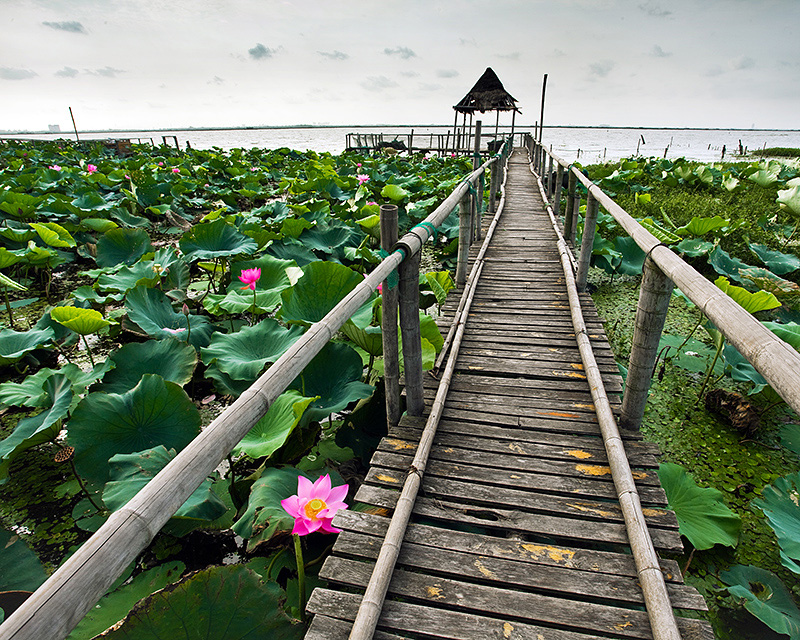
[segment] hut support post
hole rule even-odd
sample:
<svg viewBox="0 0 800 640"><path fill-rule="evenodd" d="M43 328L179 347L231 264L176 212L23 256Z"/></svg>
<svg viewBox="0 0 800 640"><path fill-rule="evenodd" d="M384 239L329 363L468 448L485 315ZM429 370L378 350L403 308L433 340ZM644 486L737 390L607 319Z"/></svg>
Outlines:
<svg viewBox="0 0 800 640"><path fill-rule="evenodd" d="M382 286L382 337L385 373L384 377L386 401L387 422L389 426L398 425L401 415L400 393L399 382L399 362L397 318L398 314L398 287L390 288L388 280L384 280ZM381 205L380 212L380 230L381 248L390 253L398 238L398 205Z"/></svg>
<svg viewBox="0 0 800 640"><path fill-rule="evenodd" d="M466 283L468 258L471 233L471 209L469 203L469 196L467 192L461 200L459 204L459 216L460 220L458 250L458 256L456 274L456 285L463 285Z"/></svg>
<svg viewBox="0 0 800 640"><path fill-rule="evenodd" d="M402 343L406 396L406 408L409 416L422 416L424 409L421 338L419 311L419 274L421 251L417 253L406 258L399 267L399 299L400 327L402 335Z"/></svg>
<svg viewBox="0 0 800 640"><path fill-rule="evenodd" d="M584 227L576 277L576 286L578 291L582 292L586 290L586 286L594 239L598 214L599 204L590 192L587 197L587 206L584 221Z"/></svg>
<svg viewBox="0 0 800 640"><path fill-rule="evenodd" d="M515 128L515 124L516 108L512 109L512 120L511 131L510 136L512 140L512 147L513 145L513 140Z"/></svg>
<svg viewBox="0 0 800 640"><path fill-rule="evenodd" d="M674 286L672 281L660 270L649 255L645 260L643 276L635 321L635 326L628 371L619 424L622 429L636 430L640 428L656 360L659 341L665 322L672 291Z"/></svg>
<svg viewBox="0 0 800 640"><path fill-rule="evenodd" d="M574 206L574 201L576 192L577 178L574 173L570 170L568 177L568 191L566 201L566 205L564 221L564 229L567 241L573 244L573 240L571 236L571 229L573 228Z"/></svg>

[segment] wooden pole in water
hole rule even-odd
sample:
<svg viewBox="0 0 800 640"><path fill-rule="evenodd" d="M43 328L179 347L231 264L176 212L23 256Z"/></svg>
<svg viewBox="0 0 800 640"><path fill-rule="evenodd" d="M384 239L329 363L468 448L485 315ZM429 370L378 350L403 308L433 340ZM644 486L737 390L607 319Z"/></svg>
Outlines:
<svg viewBox="0 0 800 640"><path fill-rule="evenodd" d="M545 97L548 74L545 73L543 77L542 89L541 104L539 126L539 133L538 138L540 143L542 142L543 128L543 123L545 103Z"/></svg>
<svg viewBox="0 0 800 640"><path fill-rule="evenodd" d="M588 277L588 273L591 257L599 208L599 204L590 192L587 197L587 205L577 272L576 277L576 286L579 292L585 291Z"/></svg>
<svg viewBox="0 0 800 640"><path fill-rule="evenodd" d="M398 424L401 414L399 378L398 317L398 293L397 282L392 289L388 280L384 280L382 286L382 339L385 375L384 379L386 402L387 422L390 426ZM390 253L398 238L398 205L380 205L380 231L381 249Z"/></svg>
<svg viewBox="0 0 800 640"><path fill-rule="evenodd" d="M622 428L636 430L640 429L658 351L659 342L666 318L674 284L657 266L649 255L644 262L644 270L635 320L635 325L625 389L619 423Z"/></svg>
<svg viewBox="0 0 800 640"><path fill-rule="evenodd" d="M411 416L422 416L424 409L424 403L422 369L422 358L419 307L419 283L420 251L406 258L398 269L400 278L399 287L399 305L403 355L407 413Z"/></svg>
<svg viewBox="0 0 800 640"><path fill-rule="evenodd" d="M469 251L471 232L470 226L471 216L468 191L459 203L459 216L460 224L459 229L458 252L458 256L456 272L456 285L462 285L466 282L468 257Z"/></svg>
<svg viewBox="0 0 800 640"><path fill-rule="evenodd" d="M79 141L79 137L73 113L73 112L70 106L69 108L68 106L70 115L72 121L74 130L76 137L76 141Z"/></svg>
<svg viewBox="0 0 800 640"><path fill-rule="evenodd" d="M553 205L554 214L557 218L560 214L561 200L561 196L564 168L560 162L557 167L554 186Z"/></svg>

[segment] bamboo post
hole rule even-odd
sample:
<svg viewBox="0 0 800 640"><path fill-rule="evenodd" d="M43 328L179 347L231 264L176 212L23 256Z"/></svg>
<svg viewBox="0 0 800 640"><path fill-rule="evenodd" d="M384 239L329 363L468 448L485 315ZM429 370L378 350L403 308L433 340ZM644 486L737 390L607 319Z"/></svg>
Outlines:
<svg viewBox="0 0 800 640"><path fill-rule="evenodd" d="M384 364L384 378L387 421L388 425L398 425L401 415L399 372L398 331L397 325L398 315L398 291L397 286L390 288L388 280L384 280L382 286L382 337ZM380 230L381 250L391 252L398 238L398 205L380 205Z"/></svg>
<svg viewBox="0 0 800 640"><path fill-rule="evenodd" d="M576 278L576 284L578 291L585 291L586 287L594 240L595 235L599 204L590 192L587 197L587 205L582 238L580 253Z"/></svg>
<svg viewBox="0 0 800 640"><path fill-rule="evenodd" d="M467 275L467 268L471 231L470 223L471 219L471 212L469 202L469 197L468 192L459 204L459 220L460 218L458 249L458 256L456 272L456 284L461 285L465 284Z"/></svg>
<svg viewBox="0 0 800 640"><path fill-rule="evenodd" d="M561 163L558 163L554 183L553 205L554 215L558 217L560 215L561 203L561 196L563 177L563 172L564 168Z"/></svg>
<svg viewBox="0 0 800 640"><path fill-rule="evenodd" d="M422 416L424 409L424 404L422 370L422 356L419 311L419 281L420 251L404 259L399 268L399 299L400 325L402 336L407 413L411 416Z"/></svg>
<svg viewBox="0 0 800 640"><path fill-rule="evenodd" d="M483 184L482 180L475 184L475 192L472 199L473 203L473 214L472 218L473 224L473 232L472 237L478 242L481 237L481 209L483 192L479 187ZM481 140L482 120L475 120L475 138L474 143L472 167L474 172L481 165L480 154Z"/></svg>
<svg viewBox="0 0 800 640"><path fill-rule="evenodd" d="M76 141L80 142L79 141L79 137L73 113L71 107L68 107L76 137Z"/></svg>
<svg viewBox="0 0 800 640"><path fill-rule="evenodd" d="M571 168L568 175L568 191L566 201L566 207L564 215L564 230L567 242L572 243L571 234L571 229L573 228L574 206L574 201L576 190L577 178Z"/></svg>
<svg viewBox="0 0 800 640"><path fill-rule="evenodd" d="M499 159L491 165L490 174L490 187L489 202L488 204L490 213L494 213L496 210L496 200L497 182Z"/></svg>
<svg viewBox="0 0 800 640"><path fill-rule="evenodd" d="M547 186L548 184L547 194L548 200L552 200L553 192L554 194L553 173L553 159L550 155L549 158L547 173Z"/></svg>
<svg viewBox="0 0 800 640"><path fill-rule="evenodd" d="M659 342L666 318L672 291L674 286L672 281L660 270L649 255L645 260L644 271L635 321L634 333L624 394L620 417L620 427L636 431L640 428L656 360Z"/></svg>

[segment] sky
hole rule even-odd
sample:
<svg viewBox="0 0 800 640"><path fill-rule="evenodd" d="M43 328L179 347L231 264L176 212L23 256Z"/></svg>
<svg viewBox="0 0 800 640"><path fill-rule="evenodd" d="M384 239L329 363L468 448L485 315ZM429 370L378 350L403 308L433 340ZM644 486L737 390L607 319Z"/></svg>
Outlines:
<svg viewBox="0 0 800 640"><path fill-rule="evenodd" d="M79 130L296 125L453 124L453 107L470 89L488 66L493 68L521 110L516 124L530 125L539 120L543 75L548 74L544 124L630 126L800 129L800 0L169 0L0 0L3 36L0 40L0 131L45 130L52 123L71 131L70 106ZM495 114L483 114L483 121L494 123ZM510 125L510 115L503 114L500 123Z"/></svg>

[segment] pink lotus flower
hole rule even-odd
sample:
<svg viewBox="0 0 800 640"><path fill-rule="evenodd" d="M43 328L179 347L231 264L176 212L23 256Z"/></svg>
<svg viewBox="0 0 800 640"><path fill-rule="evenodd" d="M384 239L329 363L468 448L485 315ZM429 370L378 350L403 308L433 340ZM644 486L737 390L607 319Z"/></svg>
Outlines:
<svg viewBox="0 0 800 640"><path fill-rule="evenodd" d="M370 201L365 204L368 206L375 205L379 204L378 203L374 201Z"/></svg>
<svg viewBox="0 0 800 640"><path fill-rule="evenodd" d="M369 176L365 174L357 174L357 179L359 183L359 185L361 185L369 181Z"/></svg>
<svg viewBox="0 0 800 640"><path fill-rule="evenodd" d="M174 173L180 173L180 169L178 168L173 168L172 171Z"/></svg>
<svg viewBox="0 0 800 640"><path fill-rule="evenodd" d="M377 290L380 296L381 294L382 296L382 283L377 286Z"/></svg>
<svg viewBox="0 0 800 640"><path fill-rule="evenodd" d="M164 163L162 162L158 162L158 166L164 166Z"/></svg>
<svg viewBox="0 0 800 640"><path fill-rule="evenodd" d="M50 169L57 171L61 171L61 169L62 169L60 165L51 165L47 168Z"/></svg>
<svg viewBox="0 0 800 640"><path fill-rule="evenodd" d="M248 289L255 290L256 286L255 284L261 277L261 268L244 269L239 276L238 276L241 282L245 283L246 286L241 287L241 289Z"/></svg>
<svg viewBox="0 0 800 640"><path fill-rule="evenodd" d="M330 476L326 474L313 483L302 475L298 477L298 493L281 501L281 505L287 513L295 519L294 527L291 533L303 536L321 530L328 533L338 533L341 531L330 524L337 511L348 508L343 501L348 491L348 484L332 488Z"/></svg>
<svg viewBox="0 0 800 640"><path fill-rule="evenodd" d="M89 174L96 172L98 170L97 166L96 166L92 164L87 164L87 168L86 169Z"/></svg>

